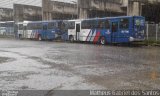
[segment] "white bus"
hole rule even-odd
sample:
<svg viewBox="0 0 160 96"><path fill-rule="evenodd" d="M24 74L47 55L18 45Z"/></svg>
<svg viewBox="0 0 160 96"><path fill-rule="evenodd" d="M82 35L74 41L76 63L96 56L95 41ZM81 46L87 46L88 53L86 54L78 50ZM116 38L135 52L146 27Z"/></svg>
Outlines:
<svg viewBox="0 0 160 96"><path fill-rule="evenodd" d="M32 30L27 30L29 29L28 26L29 28L28 24L32 21L23 21L25 22L20 22L16 25L18 25L18 35L19 39L31 39L32 37L31 38L32 34Z"/></svg>
<svg viewBox="0 0 160 96"><path fill-rule="evenodd" d="M76 41L78 41L82 39L81 37L80 39L80 33L81 29L80 31L81 25L81 20L69 20L68 23L68 37L71 42Z"/></svg>

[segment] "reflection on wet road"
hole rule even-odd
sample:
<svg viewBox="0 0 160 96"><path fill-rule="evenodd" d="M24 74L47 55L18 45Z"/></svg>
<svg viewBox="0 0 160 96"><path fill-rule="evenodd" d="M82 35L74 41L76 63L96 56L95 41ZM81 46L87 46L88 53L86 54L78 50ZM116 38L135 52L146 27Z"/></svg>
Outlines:
<svg viewBox="0 0 160 96"><path fill-rule="evenodd" d="M29 41L7 40L2 40L1 38L0 43L0 89L39 89L43 90L56 89L105 89L109 90L123 89L160 89L160 48L152 47L130 47L108 46L104 46L88 44L75 44L67 43L45 42Z"/></svg>

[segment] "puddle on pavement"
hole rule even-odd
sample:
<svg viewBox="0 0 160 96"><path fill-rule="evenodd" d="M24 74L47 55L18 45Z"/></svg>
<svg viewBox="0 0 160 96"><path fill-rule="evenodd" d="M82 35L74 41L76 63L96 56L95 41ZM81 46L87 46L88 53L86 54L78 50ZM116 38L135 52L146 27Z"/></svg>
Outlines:
<svg viewBox="0 0 160 96"><path fill-rule="evenodd" d="M7 62L14 61L16 59L12 58L4 57L0 57L0 64Z"/></svg>

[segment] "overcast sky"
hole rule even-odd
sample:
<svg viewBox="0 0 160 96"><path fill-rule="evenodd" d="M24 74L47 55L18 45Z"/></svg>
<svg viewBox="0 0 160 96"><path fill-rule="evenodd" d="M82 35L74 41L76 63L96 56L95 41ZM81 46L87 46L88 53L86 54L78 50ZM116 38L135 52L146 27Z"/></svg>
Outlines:
<svg viewBox="0 0 160 96"><path fill-rule="evenodd" d="M0 0L0 7L7 8L13 8L13 3L20 4L31 5L38 6L42 6L41 0ZM55 1L66 2L70 2L75 1L77 0L52 0Z"/></svg>

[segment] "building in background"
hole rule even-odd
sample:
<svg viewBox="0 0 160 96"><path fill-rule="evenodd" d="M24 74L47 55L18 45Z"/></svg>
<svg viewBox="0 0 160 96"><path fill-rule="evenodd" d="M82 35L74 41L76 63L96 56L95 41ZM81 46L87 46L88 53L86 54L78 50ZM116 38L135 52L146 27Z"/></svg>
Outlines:
<svg viewBox="0 0 160 96"><path fill-rule="evenodd" d="M123 2L122 1L124 0L77 0L77 3L73 1L73 3L60 2L56 1L48 0L42 0L42 6L43 16L43 20L61 19L67 19L84 18L91 18L98 17L115 16L119 16L126 15L126 10L123 10L123 8L121 8Z"/></svg>
<svg viewBox="0 0 160 96"><path fill-rule="evenodd" d="M89 18L100 17L115 16L119 16L126 15L125 9L124 11L123 8L121 8L123 2L122 1L124 0L78 0L78 7L79 13L78 11L79 18Z"/></svg>
<svg viewBox="0 0 160 96"><path fill-rule="evenodd" d="M143 15L146 19L146 21L157 23L159 23L160 21L160 0L149 0L148 3L147 3L143 5L142 6L142 17Z"/></svg>
<svg viewBox="0 0 160 96"><path fill-rule="evenodd" d="M158 22L160 22L160 0L76 0L67 0L64 2L62 2L63 0L59 3L60 0L52 1L54 0L29 0L24 2L24 0L16 2L18 0L10 0L10 2L6 0L6 1L0 3L0 5L3 5L3 7L9 7L11 8L0 8L0 21L13 21L20 22L26 20L32 21L47 20L64 19L68 19L87 18L103 17L112 16L118 16L129 15L127 16L141 15L145 17L147 21ZM29 5L23 5L25 4L31 4ZM13 4L13 7L10 6ZM70 2L65 2L67 1L69 1ZM6 4L1 4L4 3Z"/></svg>
<svg viewBox="0 0 160 96"><path fill-rule="evenodd" d="M42 12L43 20L48 20L63 19L73 19L77 18L77 4L62 2L47 0L42 0L42 8L43 14Z"/></svg>
<svg viewBox="0 0 160 96"><path fill-rule="evenodd" d="M28 5L14 4L14 9L13 7L14 11L14 21L16 22L31 21L41 21L42 19L42 8L40 7Z"/></svg>
<svg viewBox="0 0 160 96"><path fill-rule="evenodd" d="M13 21L13 9L7 8L0 8L0 21Z"/></svg>

